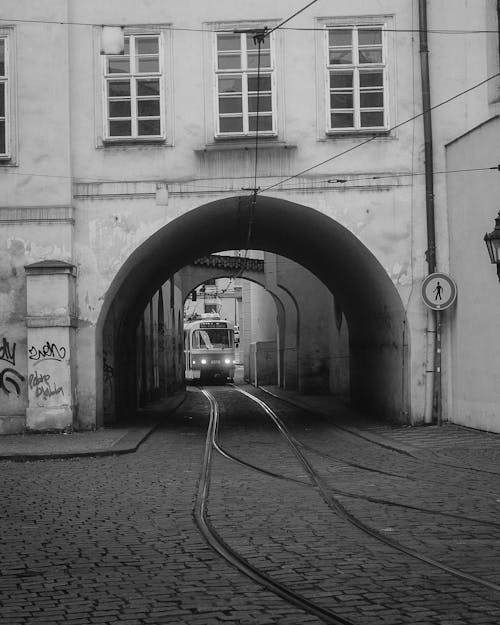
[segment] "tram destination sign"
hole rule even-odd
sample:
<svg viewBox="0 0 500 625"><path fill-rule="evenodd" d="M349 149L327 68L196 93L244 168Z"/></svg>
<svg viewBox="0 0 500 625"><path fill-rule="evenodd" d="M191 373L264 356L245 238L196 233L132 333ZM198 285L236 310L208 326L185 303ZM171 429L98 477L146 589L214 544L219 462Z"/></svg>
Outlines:
<svg viewBox="0 0 500 625"><path fill-rule="evenodd" d="M211 322L201 322L200 324L200 328L227 328L227 322L223 321L213 321Z"/></svg>
<svg viewBox="0 0 500 625"><path fill-rule="evenodd" d="M443 310L452 306L456 299L457 293L457 288L456 284L452 278L446 274L437 272L429 275L424 279L421 289L422 298L426 306L434 310Z"/></svg>

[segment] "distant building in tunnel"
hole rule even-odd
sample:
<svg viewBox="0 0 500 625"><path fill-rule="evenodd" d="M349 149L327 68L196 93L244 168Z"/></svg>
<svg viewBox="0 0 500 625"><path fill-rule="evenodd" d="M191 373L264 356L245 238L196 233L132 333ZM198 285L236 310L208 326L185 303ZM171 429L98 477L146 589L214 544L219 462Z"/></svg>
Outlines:
<svg viewBox="0 0 500 625"><path fill-rule="evenodd" d="M2 0L0 18L0 433L69 428L88 429L119 421L145 403L170 395L183 387L182 321L185 298L199 284L191 271L195 260L231 250L258 250L266 269L251 279L255 293L265 290L261 305L242 288L242 332L263 320L248 346L248 370L254 383L268 366L280 386L306 393L334 392L366 411L399 423L417 424L441 419L500 432L498 385L499 357L492 337L497 333L500 292L481 239L498 211L499 62L497 2L454 0L453 5L431 1L319 0L281 27L292 12L287 0L186 3L179 0L111 3L58 0L30 3ZM421 285L430 268L451 275L459 287L455 305L436 314L422 302ZM427 47L423 37L423 8L427 8ZM423 119L426 94L433 108ZM227 280L228 272L206 277Z"/></svg>

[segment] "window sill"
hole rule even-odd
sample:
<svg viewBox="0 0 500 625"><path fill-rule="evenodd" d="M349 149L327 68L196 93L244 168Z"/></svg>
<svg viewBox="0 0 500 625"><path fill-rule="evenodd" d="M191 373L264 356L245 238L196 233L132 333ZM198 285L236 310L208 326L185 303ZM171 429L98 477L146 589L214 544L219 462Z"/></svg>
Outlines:
<svg viewBox="0 0 500 625"><path fill-rule="evenodd" d="M211 143L194 150L196 153L211 152L238 150L255 150L255 138L247 139L238 138L229 140L226 138L222 141L218 140L217 142ZM296 149L298 145L288 143L274 139L259 137L258 149Z"/></svg>
<svg viewBox="0 0 500 625"><path fill-rule="evenodd" d="M101 146L106 148L110 147L139 146L137 147L164 145L170 145L165 138L153 138L149 139L143 138L125 138L121 139L103 139L101 145Z"/></svg>
<svg viewBox="0 0 500 625"><path fill-rule="evenodd" d="M355 137L369 138L369 137L392 138L393 136L390 129L370 130L364 129L354 130L334 130L326 131L325 136L319 139L321 141L327 141L331 139L351 139Z"/></svg>

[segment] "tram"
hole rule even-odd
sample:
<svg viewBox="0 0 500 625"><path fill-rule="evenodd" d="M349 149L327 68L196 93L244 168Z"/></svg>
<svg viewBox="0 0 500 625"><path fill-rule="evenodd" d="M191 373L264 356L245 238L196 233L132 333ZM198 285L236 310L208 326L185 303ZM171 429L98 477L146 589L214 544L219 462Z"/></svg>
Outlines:
<svg viewBox="0 0 500 625"><path fill-rule="evenodd" d="M198 318L186 321L184 325L185 371L185 380L216 381L225 381L234 379L235 364L234 325L230 322L221 318L216 313L204 313Z"/></svg>

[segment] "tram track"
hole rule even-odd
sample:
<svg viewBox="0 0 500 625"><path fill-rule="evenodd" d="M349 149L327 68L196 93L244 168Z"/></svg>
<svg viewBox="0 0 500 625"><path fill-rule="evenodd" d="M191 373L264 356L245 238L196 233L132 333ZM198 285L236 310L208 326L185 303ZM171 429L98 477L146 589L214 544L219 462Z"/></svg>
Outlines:
<svg viewBox="0 0 500 625"><path fill-rule="evenodd" d="M211 470L213 451L218 449L216 442L219 417L218 405L213 395L204 389L200 389L210 403L210 415L205 444L203 462L198 487L194 515L197 527L209 545L228 562L255 582L290 603L330 625L354 625L354 623L322 607L277 581L255 567L236 551L230 547L213 526L208 517L208 507Z"/></svg>
<svg viewBox="0 0 500 625"><path fill-rule="evenodd" d="M336 423L329 422L331 426L346 433L387 450L413 458L418 462L422 462L422 457L412 451L395 446L389 441L383 441L376 440L372 437L363 435L362 433ZM427 450L425 460L434 464L464 471L470 471L495 476L500 476L500 472L469 466L471 465L462 465L453 463L445 462L439 458L439 453ZM298 407L295 403L275 393L268 389L258 386L259 390L276 399L291 406ZM326 418L323 414L305 406L300 406L300 409L316 417Z"/></svg>
<svg viewBox="0 0 500 625"><path fill-rule="evenodd" d="M212 450L216 451L228 460L233 461L271 477L290 480L304 487L313 487L320 495L328 507L340 517L367 535L404 554L453 576L496 592L500 592L500 586L492 582L447 565L402 544L370 527L354 515L339 501L339 497L349 497L386 505L395 506L429 514L437 514L468 522L478 522L498 528L499 524L466 517L462 515L427 509L387 500L360 495L333 488L324 481L303 452L304 446L294 437L280 418L267 404L254 395L236 387L233 387L236 392L240 393L258 405L272 421L310 478L308 482L273 472L241 459L226 450L220 443L218 437L218 415L219 411L216 399L205 389L201 390L211 404L211 413L216 413L217 417L211 417L205 453L205 457L209 454L208 465L211 461ZM217 543L222 540L224 553L220 553L228 560L236 557L238 562L237 566L242 570L242 560L232 549L230 554L226 553L228 546L220 537L208 521L206 511L208 496L208 485L202 496L199 492L199 500L205 497L205 504L198 504L197 522L200 528L204 526L203 535L210 533L212 545L215 535ZM297 601L283 596L281 584L278 592L267 584L276 583L264 574L265 586L298 606ZM251 579L262 574L243 559L243 567L251 566ZM206 477L202 481L209 481L209 467L204 463ZM335 615L329 614L327 618L339 618ZM340 620L326 621L324 622L347 622Z"/></svg>
<svg viewBox="0 0 500 625"><path fill-rule="evenodd" d="M394 446L389 442L383 443L353 430L334 423L323 414L312 409L296 404L288 399L280 396L265 388L259 387L259 390L277 400L293 408L301 410L327 423L333 428L353 437L364 441L387 451L396 453L405 456L420 466L428 460ZM364 470L371 473L375 473L419 483L425 483L431 485L442 485L442 476L438 479L416 477L407 473L397 473L380 469L372 466L333 456L327 452L302 442L298 444L313 453L328 459L341 462L356 469ZM469 486L461 482L461 489L471 492L475 495L480 494L488 497L497 499L500 493L485 489L478 485ZM440 463L449 468L454 468L466 473L470 467ZM476 470L471 470L489 475L500 475L500 473L480 469Z"/></svg>

